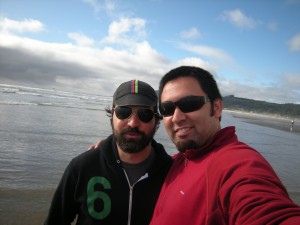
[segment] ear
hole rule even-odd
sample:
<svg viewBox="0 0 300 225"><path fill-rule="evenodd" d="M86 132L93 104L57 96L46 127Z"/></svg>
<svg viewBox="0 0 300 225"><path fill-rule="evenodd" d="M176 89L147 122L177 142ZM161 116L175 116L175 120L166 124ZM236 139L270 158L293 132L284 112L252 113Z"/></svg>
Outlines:
<svg viewBox="0 0 300 225"><path fill-rule="evenodd" d="M222 114L223 105L223 101L222 100L218 98L219 99L215 99L213 105L214 103L214 115L216 118L220 118Z"/></svg>

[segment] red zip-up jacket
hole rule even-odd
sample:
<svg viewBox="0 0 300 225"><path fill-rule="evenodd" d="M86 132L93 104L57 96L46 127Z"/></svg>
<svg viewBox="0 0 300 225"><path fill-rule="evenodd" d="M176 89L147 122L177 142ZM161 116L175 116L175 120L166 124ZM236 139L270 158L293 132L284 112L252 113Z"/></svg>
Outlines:
<svg viewBox="0 0 300 225"><path fill-rule="evenodd" d="M258 152L242 142L239 142L235 133L235 127L228 127L219 131L215 136L212 142L200 149L194 150L189 150L184 153L178 153L174 158L174 162L167 176L163 186L150 225L205 225L235 224L246 225L251 224L255 225L278 224L284 221L286 222L282 224L300 224L300 207L291 201L285 188L270 165Z"/></svg>

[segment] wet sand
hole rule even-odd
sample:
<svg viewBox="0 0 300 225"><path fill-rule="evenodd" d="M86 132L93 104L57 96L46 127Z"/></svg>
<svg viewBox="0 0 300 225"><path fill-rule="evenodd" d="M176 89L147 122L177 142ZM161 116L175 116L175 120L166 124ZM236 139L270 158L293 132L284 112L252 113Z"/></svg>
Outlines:
<svg viewBox="0 0 300 225"><path fill-rule="evenodd" d="M239 118L243 121L249 123L272 128L281 130L295 133L300 135L300 119L296 118L295 120L294 118L294 124L291 130L291 118L263 114L249 113L245 112L228 110L223 110L228 113L229 113L234 117Z"/></svg>
<svg viewBox="0 0 300 225"><path fill-rule="evenodd" d="M1 201L0 206L0 224L5 225L39 225L43 224L47 213L54 190L28 190L6 189L0 189L0 197Z"/></svg>
<svg viewBox="0 0 300 225"><path fill-rule="evenodd" d="M0 189L0 200L1 198L0 207L0 225L42 225L46 219L51 200L54 193L55 189L28 190L6 189ZM73 225L77 224L75 220L72 224Z"/></svg>

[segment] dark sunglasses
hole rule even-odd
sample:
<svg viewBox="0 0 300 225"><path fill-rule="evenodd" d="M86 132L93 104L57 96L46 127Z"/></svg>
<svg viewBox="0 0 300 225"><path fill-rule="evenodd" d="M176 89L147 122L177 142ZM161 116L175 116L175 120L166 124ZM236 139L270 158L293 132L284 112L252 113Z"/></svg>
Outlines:
<svg viewBox="0 0 300 225"><path fill-rule="evenodd" d="M154 111L148 108L138 108L136 111L137 114L139 119L143 122L146 123L150 122L153 119L154 115ZM114 110L118 119L123 120L128 119L132 114L133 110L131 107L125 106L117 106Z"/></svg>
<svg viewBox="0 0 300 225"><path fill-rule="evenodd" d="M160 114L165 117L173 115L177 106L183 113L187 113L192 112L198 110L207 102L212 101L206 96L187 96L175 102L168 101L160 103L159 108Z"/></svg>

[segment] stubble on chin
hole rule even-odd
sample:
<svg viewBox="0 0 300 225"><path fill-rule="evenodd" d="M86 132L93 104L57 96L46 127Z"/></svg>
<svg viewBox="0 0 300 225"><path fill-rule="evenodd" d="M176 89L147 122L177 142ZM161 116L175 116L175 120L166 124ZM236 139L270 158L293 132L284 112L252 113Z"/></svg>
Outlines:
<svg viewBox="0 0 300 225"><path fill-rule="evenodd" d="M201 147L193 140L178 140L180 141L176 141L175 144L178 150L178 151L183 153L187 150L199 149Z"/></svg>

